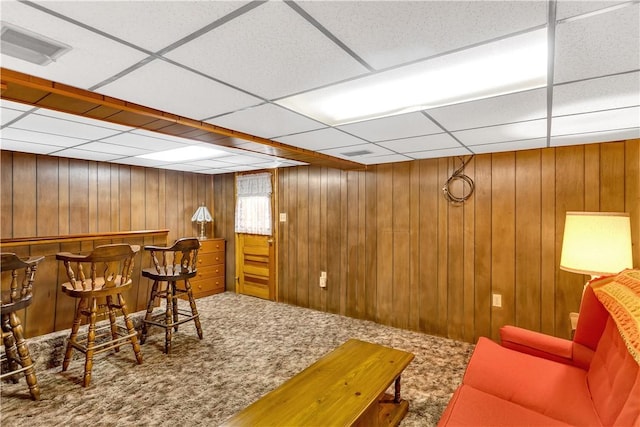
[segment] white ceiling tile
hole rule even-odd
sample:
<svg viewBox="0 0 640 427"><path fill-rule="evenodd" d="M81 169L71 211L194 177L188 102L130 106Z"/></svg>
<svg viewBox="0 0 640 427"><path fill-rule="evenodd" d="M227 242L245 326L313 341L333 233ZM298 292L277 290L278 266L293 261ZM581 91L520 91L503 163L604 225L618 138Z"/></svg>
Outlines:
<svg viewBox="0 0 640 427"><path fill-rule="evenodd" d="M201 120L261 103L259 99L222 84L161 60L155 60L102 87L97 91L103 94L136 103L148 107L170 112L190 119Z"/></svg>
<svg viewBox="0 0 640 427"><path fill-rule="evenodd" d="M640 128L633 128L629 129L623 129L600 132L586 133L569 135L555 136L551 136L551 146L557 146L578 145L603 142L620 141L630 139L636 139L640 138Z"/></svg>
<svg viewBox="0 0 640 427"><path fill-rule="evenodd" d="M1 138L14 139L12 140L34 143L62 147L72 147L89 141L88 140L73 137L56 135L45 133L19 129L11 127L8 127L1 130L0 133Z"/></svg>
<svg viewBox="0 0 640 427"><path fill-rule="evenodd" d="M322 150L321 152L325 154L359 163L364 163L369 159L377 157L394 155L395 153L383 147L373 144L363 144L359 145Z"/></svg>
<svg viewBox="0 0 640 427"><path fill-rule="evenodd" d="M223 162L235 165L250 165L254 164L263 163L272 157L258 154L253 155L236 155L221 157L217 159Z"/></svg>
<svg viewBox="0 0 640 427"><path fill-rule="evenodd" d="M232 173L232 171L224 169L206 169L202 170L198 170L198 173L212 175L225 174Z"/></svg>
<svg viewBox="0 0 640 427"><path fill-rule="evenodd" d="M452 137L447 132L434 135L422 136L378 143L381 146L400 153L407 153L448 148L460 147L460 144Z"/></svg>
<svg viewBox="0 0 640 427"><path fill-rule="evenodd" d="M254 165L233 165L235 166L230 166L226 168L225 169L229 172L242 172L256 170L262 169L261 167Z"/></svg>
<svg viewBox="0 0 640 427"><path fill-rule="evenodd" d="M2 107L2 109L9 109L26 112L27 111L34 109L34 107L30 105L20 103L11 101L4 99L0 99L0 107Z"/></svg>
<svg viewBox="0 0 640 427"><path fill-rule="evenodd" d="M95 151L83 150L75 148L70 148L55 152L55 156L56 156L80 159L86 160L97 161L110 161L123 157L115 154L96 152Z"/></svg>
<svg viewBox="0 0 640 427"><path fill-rule="evenodd" d="M359 159L358 162L368 165L391 163L401 162L415 160L412 158L404 155L398 154L392 154L390 155L378 156L363 158Z"/></svg>
<svg viewBox="0 0 640 427"><path fill-rule="evenodd" d="M557 116L633 106L640 105L640 72L612 76L556 86L554 87L553 102L553 115Z"/></svg>
<svg viewBox="0 0 640 427"><path fill-rule="evenodd" d="M63 120L37 114L31 114L11 124L11 128L29 130L57 135L73 135L74 137L89 140L98 139L117 134L120 130L111 129L104 127L100 127L87 124L76 121Z"/></svg>
<svg viewBox="0 0 640 427"><path fill-rule="evenodd" d="M628 2L628 0L608 0L604 1L588 0L557 0L556 5L556 20L560 20L581 15L608 8L618 4Z"/></svg>
<svg viewBox="0 0 640 427"><path fill-rule="evenodd" d="M363 144L363 140L347 134L338 130L331 128L327 128L309 132L277 138L277 141L290 145L311 150L318 150Z"/></svg>
<svg viewBox="0 0 640 427"><path fill-rule="evenodd" d="M545 118L547 114L546 109L546 89L536 89L464 103L432 109L425 111L448 131L467 129Z"/></svg>
<svg viewBox="0 0 640 427"><path fill-rule="evenodd" d="M465 147L460 147L458 148L451 148L445 149L424 151L411 153L406 155L416 159L439 158L455 156L461 156L473 154Z"/></svg>
<svg viewBox="0 0 640 427"><path fill-rule="evenodd" d="M227 115L215 118L206 122L223 127L247 133L252 135L266 138L270 138L322 128L324 125L316 121L295 113L273 104L265 104L258 106L246 109Z"/></svg>
<svg viewBox="0 0 640 427"><path fill-rule="evenodd" d="M365 73L365 68L283 2L268 2L247 13L168 53L167 57L238 87L242 87L251 93L270 99L281 97Z"/></svg>
<svg viewBox="0 0 640 427"><path fill-rule="evenodd" d="M155 151L160 151L184 147L184 144L174 142L161 138L154 138L131 132L129 133L120 134L110 137L101 139L101 142L110 144L114 144L117 146L124 146L131 147L143 150L144 152Z"/></svg>
<svg viewBox="0 0 640 427"><path fill-rule="evenodd" d="M538 138L546 136L547 130L547 124L545 119L503 125L487 127L455 132L452 134L461 141L465 145L470 146L487 144L510 141Z"/></svg>
<svg viewBox="0 0 640 427"><path fill-rule="evenodd" d="M201 167L214 169L218 169L228 167L234 165L231 163L218 160L211 160L210 159L206 160L192 161L188 163L190 164Z"/></svg>
<svg viewBox="0 0 640 427"><path fill-rule="evenodd" d="M622 8L572 21L560 23L556 29L555 63L554 68L554 82L558 83L595 77L616 73L640 69L640 4L636 3Z"/></svg>
<svg viewBox="0 0 640 427"><path fill-rule="evenodd" d="M376 69L380 69L421 59L437 54L545 24L547 20L547 2L537 1L506 1L494 2L472 1L375 1L300 1L299 4L325 27Z"/></svg>
<svg viewBox="0 0 640 427"><path fill-rule="evenodd" d="M589 113L557 117L552 118L551 136L553 136L605 131L630 128L640 128L640 107L631 107L627 108Z"/></svg>
<svg viewBox="0 0 640 427"><path fill-rule="evenodd" d="M3 136L0 140L0 149L4 150L13 151L36 154L49 154L58 150L60 150L60 147L51 145L32 143L5 138L3 134Z"/></svg>
<svg viewBox="0 0 640 427"><path fill-rule="evenodd" d="M537 138L535 139L516 141L511 141L499 143L481 145L477 145L469 148L476 154L479 154L496 152L500 152L522 150L542 148L546 148L547 138Z"/></svg>
<svg viewBox="0 0 640 427"><path fill-rule="evenodd" d="M188 164L177 163L175 164L164 164L156 166L157 167L163 169L175 170L189 172L200 172L198 171L205 169L203 168Z"/></svg>
<svg viewBox="0 0 640 427"><path fill-rule="evenodd" d="M76 148L83 150L94 151L103 153L114 154L121 156L119 157L130 156L135 156L145 154L147 154L151 151L128 146L112 144L101 142L89 142L91 143L84 144Z"/></svg>
<svg viewBox="0 0 640 427"><path fill-rule="evenodd" d="M155 52L213 22L245 4L240 1L157 1L152 3L144 1L95 1L91 2L71 1L47 1L45 6L50 9L145 49Z"/></svg>
<svg viewBox="0 0 640 427"><path fill-rule="evenodd" d="M114 161L119 164L124 164L137 166L148 167L155 167L167 163L160 160L155 160L136 157L126 157L124 158L119 158Z"/></svg>
<svg viewBox="0 0 640 427"><path fill-rule="evenodd" d="M17 110L3 107L1 109L1 125L3 126L24 114L24 111Z"/></svg>
<svg viewBox="0 0 640 427"><path fill-rule="evenodd" d="M60 112L43 108L40 108L32 114L34 114L58 119L73 122L109 129L123 132L132 130L133 128L102 120L94 119L77 115Z"/></svg>
<svg viewBox="0 0 640 427"><path fill-rule="evenodd" d="M55 17L22 3L13 1L2 1L2 20L65 44L70 45L72 49L47 66L37 65L2 54L2 67L58 82L86 89L135 64L145 58L146 54L104 37L86 29Z"/></svg>
<svg viewBox="0 0 640 427"><path fill-rule="evenodd" d="M131 131L132 134L144 136L153 139L163 139L161 140L172 142L183 145L193 145L197 142L192 139L182 138L158 132L141 129L136 129Z"/></svg>
<svg viewBox="0 0 640 427"><path fill-rule="evenodd" d="M340 129L371 142L384 141L394 139L407 138L422 135L427 135L442 132L440 128L420 112L399 115L345 125L338 127Z"/></svg>

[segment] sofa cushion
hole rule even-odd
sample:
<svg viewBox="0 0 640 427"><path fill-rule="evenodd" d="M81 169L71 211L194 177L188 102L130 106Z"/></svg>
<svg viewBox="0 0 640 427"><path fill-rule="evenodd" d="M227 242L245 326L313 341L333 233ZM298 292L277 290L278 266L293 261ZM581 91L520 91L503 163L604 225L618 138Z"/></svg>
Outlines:
<svg viewBox="0 0 640 427"><path fill-rule="evenodd" d="M618 425L617 421L619 417L628 419L637 418L640 411L640 385L640 369L622 339L614 321L610 318L607 323L593 358L587 376L588 384L593 400L595 408L599 415L603 425Z"/></svg>
<svg viewBox="0 0 640 427"><path fill-rule="evenodd" d="M521 406L476 389L467 385L462 385L457 389L444 412L438 424L439 427L448 426L476 426L480 424L484 426L512 426L516 425L523 426L566 426L567 424Z"/></svg>
<svg viewBox="0 0 640 427"><path fill-rule="evenodd" d="M587 371L573 366L563 364L505 348L486 338L480 337L469 363L463 379L464 384L540 413L544 415L570 424L584 426L601 424L593 404L587 383Z"/></svg>

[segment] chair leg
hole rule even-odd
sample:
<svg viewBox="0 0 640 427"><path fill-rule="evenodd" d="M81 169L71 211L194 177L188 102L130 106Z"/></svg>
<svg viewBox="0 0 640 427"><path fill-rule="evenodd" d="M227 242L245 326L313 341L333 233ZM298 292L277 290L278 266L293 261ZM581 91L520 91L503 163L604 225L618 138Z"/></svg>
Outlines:
<svg viewBox="0 0 640 427"><path fill-rule="evenodd" d="M9 314L4 314L2 317L2 331L3 343L5 347L5 351L8 367L8 372L16 371L20 366L18 360L18 354L16 342L10 322L10 318ZM8 376L14 384L19 382L19 378L17 374L15 374Z"/></svg>
<svg viewBox="0 0 640 427"><path fill-rule="evenodd" d="M188 298L191 309L192 314L194 317L194 321L198 335L199 339L203 339L203 333L200 320L192 290L192 288L189 280L187 279L185 282L185 287L187 291Z"/></svg>
<svg viewBox="0 0 640 427"><path fill-rule="evenodd" d="M20 363L23 368L27 368L25 371L25 378L29 388L31 396L33 400L39 400L40 396L40 392L35 374L32 360L22 332L22 326L20 320L14 311L10 315L10 322L15 339L18 353L21 361Z"/></svg>
<svg viewBox="0 0 640 427"><path fill-rule="evenodd" d="M142 323L142 328L140 340L140 344L144 344L146 340L149 326L146 322L151 320L152 316L154 302L157 297L159 284L159 281L155 280L152 286L150 297L148 301L146 314L144 319Z"/></svg>
<svg viewBox="0 0 640 427"><path fill-rule="evenodd" d="M116 314L114 306L113 301L112 295L107 295L106 298L107 307L110 323L112 339L115 340L118 338L118 331L116 323ZM117 345L119 346L114 347L115 352L119 352L121 346Z"/></svg>
<svg viewBox="0 0 640 427"><path fill-rule="evenodd" d="M141 364L143 361L140 345L138 341L136 332L132 321L129 315L125 300L121 293L117 293L118 299L121 309L126 327L128 332L131 336L130 340L132 345L135 356L138 364Z"/></svg>
<svg viewBox="0 0 640 427"><path fill-rule="evenodd" d="M81 298L78 304L76 311L75 317L72 325L70 337L69 337L66 348L65 355L62 366L62 371L66 371L70 363L73 349L72 343L76 343L79 329L82 317L82 313L87 302L86 298Z"/></svg>
<svg viewBox="0 0 640 427"><path fill-rule="evenodd" d="M175 291L175 282L167 282L166 299L165 322L165 353L169 354L171 347L172 333L173 311L173 303Z"/></svg>
<svg viewBox="0 0 640 427"><path fill-rule="evenodd" d="M95 344L96 332L97 306L97 302L96 298L91 298L90 308L89 323L87 339L87 347L84 373L83 386L88 387L91 380L91 374L95 349L94 348Z"/></svg>
<svg viewBox="0 0 640 427"><path fill-rule="evenodd" d="M178 303L178 298L177 283L173 282L172 290L173 296L172 300L173 304L173 315L174 331L176 332L178 331L179 323L178 325L179 320Z"/></svg>

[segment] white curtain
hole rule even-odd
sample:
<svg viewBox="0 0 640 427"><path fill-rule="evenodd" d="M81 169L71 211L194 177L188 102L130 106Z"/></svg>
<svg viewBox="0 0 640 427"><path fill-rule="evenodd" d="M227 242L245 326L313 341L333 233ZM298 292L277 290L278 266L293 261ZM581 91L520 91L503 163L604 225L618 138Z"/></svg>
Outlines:
<svg viewBox="0 0 640 427"><path fill-rule="evenodd" d="M236 176L236 190L237 198L235 218L235 232L242 233L266 235L272 235L271 195L272 190L270 173L258 173L260 174L242 175Z"/></svg>

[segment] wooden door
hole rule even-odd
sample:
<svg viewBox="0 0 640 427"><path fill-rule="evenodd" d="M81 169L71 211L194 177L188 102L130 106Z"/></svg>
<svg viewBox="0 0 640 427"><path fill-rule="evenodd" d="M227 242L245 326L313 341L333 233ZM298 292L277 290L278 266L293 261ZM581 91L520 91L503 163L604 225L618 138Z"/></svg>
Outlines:
<svg viewBox="0 0 640 427"><path fill-rule="evenodd" d="M243 294L271 300L275 300L276 295L275 284L275 275L274 244L273 237L269 236L238 233L236 236L237 240L236 248L237 282L237 292Z"/></svg>

